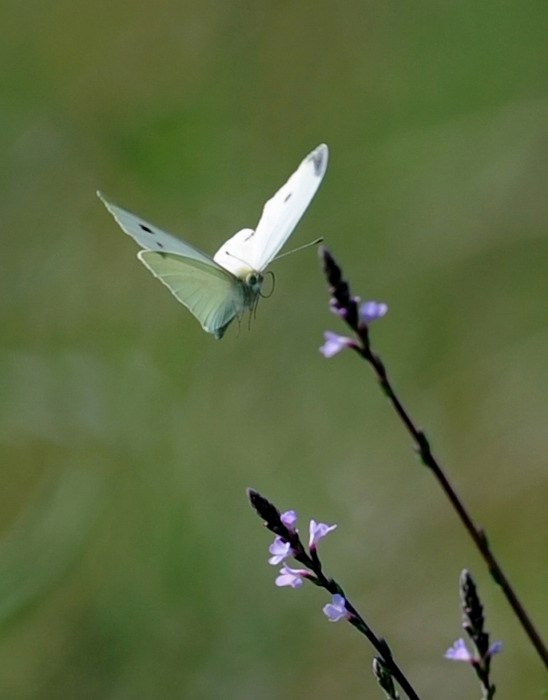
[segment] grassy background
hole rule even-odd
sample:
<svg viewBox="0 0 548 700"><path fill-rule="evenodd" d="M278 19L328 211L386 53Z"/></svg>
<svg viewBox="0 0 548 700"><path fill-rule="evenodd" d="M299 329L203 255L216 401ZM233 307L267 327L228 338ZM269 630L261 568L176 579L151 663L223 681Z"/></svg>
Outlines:
<svg viewBox="0 0 548 700"><path fill-rule="evenodd" d="M319 589L277 590L265 554L270 540L247 506L243 490L250 485L301 516L340 524L321 549L326 566L342 583L372 626L389 640L402 667L423 697L478 697L472 672L441 657L460 632L457 585L460 569L469 568L478 580L493 637L505 641L494 671L501 699L537 697L545 684L542 666L433 481L414 459L410 445L367 370L351 353L326 362L317 351L324 328L341 329L327 309L325 288L313 250L277 264L275 297L261 304L251 332L234 326L218 343L135 261L136 247L120 231L94 195L99 187L113 200L211 252L240 227L255 225L263 204L310 149L325 140L332 153L323 187L291 241L296 245L323 234L361 296L388 301L390 314L373 335L411 412L427 430L455 485L487 533L532 616L546 629L546 500L548 191L548 7L539 0L405 2L301 0L31 2L5 1L0 5L0 206L2 211L0 422L0 697L10 699L171 700L381 697L370 675L371 652L348 625L328 625L320 610L327 598Z"/></svg>

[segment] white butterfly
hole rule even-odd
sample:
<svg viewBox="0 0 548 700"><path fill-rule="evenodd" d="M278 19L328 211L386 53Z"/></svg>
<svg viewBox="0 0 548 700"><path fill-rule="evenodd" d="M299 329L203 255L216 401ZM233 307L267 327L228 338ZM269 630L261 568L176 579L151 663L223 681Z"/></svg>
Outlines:
<svg viewBox="0 0 548 700"><path fill-rule="evenodd" d="M230 323L247 309L253 310L258 301L266 267L276 256L307 209L321 182L326 170L328 159L328 148L323 143L308 155L289 179L265 205L256 230L242 229L223 244L212 258L185 242L130 213L108 202L101 193L97 194L123 230L143 248L137 255L140 260L200 322L203 329L220 339Z"/></svg>

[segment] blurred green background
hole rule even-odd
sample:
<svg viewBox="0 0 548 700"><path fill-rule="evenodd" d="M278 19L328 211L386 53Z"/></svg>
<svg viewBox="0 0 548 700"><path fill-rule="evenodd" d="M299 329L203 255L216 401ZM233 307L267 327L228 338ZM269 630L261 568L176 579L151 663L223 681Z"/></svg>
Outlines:
<svg viewBox="0 0 548 700"><path fill-rule="evenodd" d="M290 1L3 2L0 10L0 167L2 323L0 390L0 697L9 699L172 700L381 697L370 673L372 652L349 625L330 625L320 612L328 597L310 585L299 591L276 589L266 559L270 538L245 502L245 487L254 486L284 509L296 508L304 531L310 517L340 526L321 546L324 562L377 632L388 638L399 662L423 698L479 697L475 679L466 667L443 660L443 651L461 634L457 584L461 568L472 570L485 603L489 629L506 647L493 665L499 698L537 697L546 683L540 662L429 473L422 469L366 366L349 353L328 361L317 352L325 329L343 330L328 310L326 292L314 250L276 263L277 292L260 306L251 332L234 324L218 343L135 260L136 249L94 196L99 187L110 199L211 252L240 227L255 226L264 203L318 142L330 144L330 164L321 189L290 242L292 247L323 234L360 296L387 301L391 313L374 328L374 340L414 418L429 431L436 453L493 544L537 626L546 628L547 477L548 105L548 6L541 0L369 2Z"/></svg>

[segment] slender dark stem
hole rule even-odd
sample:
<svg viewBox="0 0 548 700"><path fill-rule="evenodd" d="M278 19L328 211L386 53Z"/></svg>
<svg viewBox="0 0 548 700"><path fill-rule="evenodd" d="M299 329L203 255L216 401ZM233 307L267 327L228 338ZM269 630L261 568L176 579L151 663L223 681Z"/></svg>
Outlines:
<svg viewBox="0 0 548 700"><path fill-rule="evenodd" d="M420 698L394 659L388 643L384 639L377 636L348 599L343 589L336 580L325 575L316 547L305 548L296 529L288 528L282 520L280 512L276 506L254 489L248 489L247 494L252 506L264 523L265 527L291 545L291 556L310 571L304 578L309 582L328 591L332 595L339 595L343 597L347 621L366 637L380 656L388 672L399 685L410 700L420 700Z"/></svg>
<svg viewBox="0 0 548 700"><path fill-rule="evenodd" d="M481 554L488 567L490 574L503 591L512 608L544 663L548 668L548 652L541 638L497 560L489 545L485 532L475 524L432 451L428 440L424 432L416 426L409 414L396 394L391 384L386 370L382 362L371 350L367 331L360 330L358 334L363 345L355 349L372 367L383 390L415 442L416 449L420 456L423 463L431 470Z"/></svg>
<svg viewBox="0 0 548 700"><path fill-rule="evenodd" d="M318 579L315 583L329 591L332 595L339 594L345 598L345 606L350 616L348 620L355 628L365 636L378 653L390 673L410 700L420 700L418 695L394 659L389 646L383 638L378 637L347 598L342 588L334 579L326 578L324 574L311 566ZM306 562L297 557L295 558L306 565L310 566L310 562Z"/></svg>
<svg viewBox="0 0 548 700"><path fill-rule="evenodd" d="M351 296L349 286L342 276L341 270L329 252L324 248L320 251L332 298L332 306L357 336L360 341L352 346L355 351L371 365L381 387L410 435L415 443L415 448L425 466L431 470L461 520L484 560L495 583L499 585L529 638L547 668L548 666L548 650L528 615L491 549L485 532L475 524L432 451L428 439L423 430L418 428L398 397L390 381L384 364L371 347L368 326L364 323L360 323L357 298Z"/></svg>
<svg viewBox="0 0 548 700"><path fill-rule="evenodd" d="M347 608L353 615L348 621L364 635L376 650L383 661L390 674L410 700L420 700L416 692L393 658L389 647L385 640L376 636L374 632L366 624L351 604L347 600Z"/></svg>

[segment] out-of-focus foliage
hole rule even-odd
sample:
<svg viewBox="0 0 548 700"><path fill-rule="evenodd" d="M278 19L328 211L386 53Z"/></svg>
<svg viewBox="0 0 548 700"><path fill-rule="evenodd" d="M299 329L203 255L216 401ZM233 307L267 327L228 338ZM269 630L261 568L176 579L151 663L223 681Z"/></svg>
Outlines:
<svg viewBox="0 0 548 700"><path fill-rule="evenodd" d="M406 673L424 697L463 698L477 692L473 674L441 657L459 633L458 574L469 567L480 586L492 637L505 640L504 653L493 661L499 698L536 697L544 684L541 665L432 479L418 464L366 367L350 354L326 361L317 351L324 328L340 329L327 309L324 285L313 250L279 262L275 295L261 304L250 333L245 322L216 343L138 262L134 243L122 234L94 195L99 186L113 200L211 252L240 227L255 225L264 203L312 147L325 140L332 152L323 186L290 243L296 245L323 234L362 297L388 301L391 313L374 328L374 338L415 418L428 429L436 452L491 541L534 619L546 624L546 501L548 192L548 6L539 0L488 3L418 0L414 3L298 1L23 2L7 0L0 6L0 169L2 342L0 360L0 697L16 700L134 700L356 697L377 694L370 670L370 651L348 625L328 625L320 612L327 599L318 589L276 590L265 556L269 539L245 502L244 488L253 485L284 508L340 526L322 550L323 558L376 631L388 639Z"/></svg>

